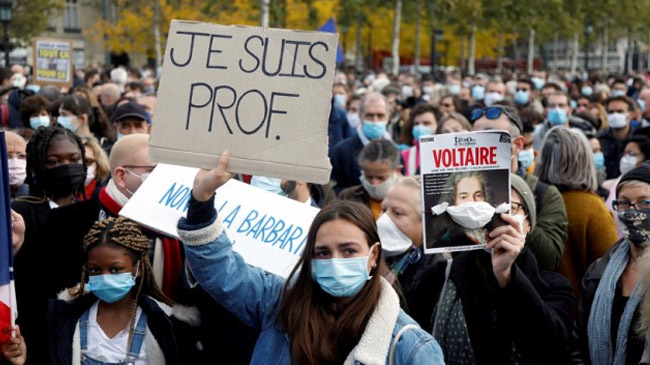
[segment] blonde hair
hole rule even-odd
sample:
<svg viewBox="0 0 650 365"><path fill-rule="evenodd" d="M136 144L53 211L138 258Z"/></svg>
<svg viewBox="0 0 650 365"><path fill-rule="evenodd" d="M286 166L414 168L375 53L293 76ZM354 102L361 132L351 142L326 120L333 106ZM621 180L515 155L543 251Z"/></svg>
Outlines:
<svg viewBox="0 0 650 365"><path fill-rule="evenodd" d="M93 152L96 165L96 176L95 180L101 183L107 180L110 175L110 168L107 154L101 147L95 138L90 136L82 137L83 146L90 148Z"/></svg>

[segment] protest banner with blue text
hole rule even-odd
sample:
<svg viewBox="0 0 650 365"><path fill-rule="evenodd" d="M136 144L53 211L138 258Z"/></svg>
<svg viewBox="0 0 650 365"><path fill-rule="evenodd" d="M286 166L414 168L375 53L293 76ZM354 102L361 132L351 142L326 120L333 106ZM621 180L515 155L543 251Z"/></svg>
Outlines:
<svg viewBox="0 0 650 365"><path fill-rule="evenodd" d="M263 190L235 180L231 180L216 191L215 207L234 248L248 264L260 267L268 272L287 277L302 253L310 225L318 210L310 206ZM187 167L164 164L159 164L120 212L121 215L131 219L147 227L172 237L178 238L176 227L178 220L186 215L194 179L198 169Z"/></svg>

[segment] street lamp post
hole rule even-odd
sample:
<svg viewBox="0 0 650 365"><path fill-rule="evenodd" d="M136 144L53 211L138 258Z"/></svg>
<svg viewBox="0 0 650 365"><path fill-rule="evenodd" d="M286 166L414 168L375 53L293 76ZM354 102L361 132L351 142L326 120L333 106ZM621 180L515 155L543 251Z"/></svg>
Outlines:
<svg viewBox="0 0 650 365"><path fill-rule="evenodd" d="M589 61L590 41L590 37L593 31L592 19L587 19L587 23L585 27L585 57L584 62L585 72L588 72L589 68Z"/></svg>
<svg viewBox="0 0 650 365"><path fill-rule="evenodd" d="M8 25L12 17L13 4L11 0L0 0L0 22L2 22L4 30L3 47L4 52L5 56L5 67L9 67L9 53L10 47L8 33Z"/></svg>

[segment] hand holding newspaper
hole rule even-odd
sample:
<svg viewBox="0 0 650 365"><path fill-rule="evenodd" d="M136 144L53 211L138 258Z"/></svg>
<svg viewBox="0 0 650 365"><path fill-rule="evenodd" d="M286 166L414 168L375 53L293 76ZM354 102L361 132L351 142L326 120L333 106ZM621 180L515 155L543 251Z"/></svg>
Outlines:
<svg viewBox="0 0 650 365"><path fill-rule="evenodd" d="M498 214L510 211L510 186L511 140L508 132L491 130L489 131L446 134L423 137L420 141L420 150L425 253L432 253L471 250L483 248L487 242L487 234L492 228L504 224ZM474 244L469 245L454 243L454 238L460 235L468 237Z"/></svg>

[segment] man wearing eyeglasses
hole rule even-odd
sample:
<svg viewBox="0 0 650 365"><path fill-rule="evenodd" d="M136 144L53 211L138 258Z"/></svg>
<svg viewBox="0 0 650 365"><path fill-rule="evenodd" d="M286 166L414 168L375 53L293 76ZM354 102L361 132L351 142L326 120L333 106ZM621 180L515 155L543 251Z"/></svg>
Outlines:
<svg viewBox="0 0 650 365"><path fill-rule="evenodd" d="M511 172L515 173L524 179L534 194L537 207L537 227L526 236L526 244L535 255L539 264L540 270L554 271L561 259L565 241L568 235L568 220L565 206L561 195L556 187L540 182L536 176L527 173L521 168L517 157L524 147L523 124L516 110L512 108L503 106L496 106L483 109L475 110L472 115L473 131L488 130L504 130L509 132L512 138L511 151Z"/></svg>
<svg viewBox="0 0 650 365"><path fill-rule="evenodd" d="M357 129L357 134L347 138L340 142L330 150L330 158L332 166L331 180L336 182L334 189L337 194L342 190L348 187L362 184L359 179L361 172L357 159L363 147L368 144L371 140L382 139L392 140L390 135L387 131L388 120L390 115L388 102L385 96L377 92L370 92L361 100L359 113L361 121L361 125Z"/></svg>

